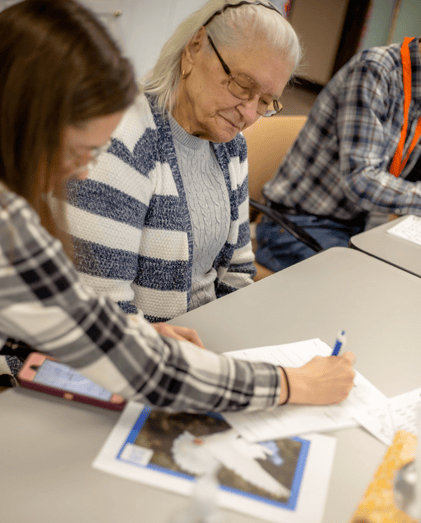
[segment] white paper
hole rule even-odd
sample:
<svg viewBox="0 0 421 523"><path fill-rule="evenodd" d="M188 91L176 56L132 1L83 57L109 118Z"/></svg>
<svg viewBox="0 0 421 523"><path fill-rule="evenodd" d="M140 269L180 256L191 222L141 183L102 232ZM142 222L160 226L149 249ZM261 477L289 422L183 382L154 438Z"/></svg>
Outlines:
<svg viewBox="0 0 421 523"><path fill-rule="evenodd" d="M267 439L285 437L312 432L328 431L356 426L355 413L364 408L380 404L387 398L357 371L353 389L346 400L338 404L325 406L286 405L270 411L260 411L249 413L241 412L225 413L224 416L229 423L249 441L263 441ZM252 361L263 361L287 367L299 367L317 355L324 356L330 356L333 349L319 339L313 339L300 342L229 352L231 356Z"/></svg>
<svg viewBox="0 0 421 523"><path fill-rule="evenodd" d="M421 389L414 390L394 397L389 399L387 398L366 408L362 408L354 413L357 420L369 431L381 441L387 445L391 445L393 440L394 435L397 430L404 430L417 435L419 430L418 408L421 406Z"/></svg>
<svg viewBox="0 0 421 523"><path fill-rule="evenodd" d="M421 405L421 388L393 397L389 401L389 409L391 413L394 430L404 430L413 433L414 435L418 435L419 426L418 409Z"/></svg>
<svg viewBox="0 0 421 523"><path fill-rule="evenodd" d="M409 215L404 219L394 226L388 229L387 228L387 233L406 240L410 241L419 245L421 245L421 218L411 215Z"/></svg>
<svg viewBox="0 0 421 523"><path fill-rule="evenodd" d="M388 407L388 400L385 396L383 400L354 412L355 417L363 427L388 446L392 443L394 432L394 428L391 416Z"/></svg>
<svg viewBox="0 0 421 523"><path fill-rule="evenodd" d="M185 414L170 414L152 410L139 403L129 402L93 464L95 468L129 479L187 496L183 510L183 516L194 506L195 498L200 487L200 480L174 467L175 443L184 429L184 421L187 431L197 438L206 439L208 416ZM309 434L304 437L297 437L264 443L264 448L275 448L279 454L267 470L275 480L288 487L288 497L277 500L261 494L257 494L243 482L240 490L237 476L225 468L223 476L228 486L218 487L215 498L217 506L245 513L249 516L279 523L322 523L325 503L334 456L336 440L327 436L315 434ZM217 419L218 431L209 433L225 435L225 431L234 432L220 415ZM197 463L197 455L193 448L191 458L191 463ZM143 516L144 523L150 523L155 520L152 514L149 519ZM183 456L189 459L189 453L184 450ZM207 499L208 506L211 500Z"/></svg>

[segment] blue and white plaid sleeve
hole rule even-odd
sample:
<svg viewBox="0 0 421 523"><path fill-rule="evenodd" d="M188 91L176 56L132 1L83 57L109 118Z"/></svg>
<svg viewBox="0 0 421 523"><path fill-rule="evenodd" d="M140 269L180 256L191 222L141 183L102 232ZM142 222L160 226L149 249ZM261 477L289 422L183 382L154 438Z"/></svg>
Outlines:
<svg viewBox="0 0 421 523"><path fill-rule="evenodd" d="M421 215L421 190L418 184L408 182L402 177L397 178L389 173L389 165L396 149L400 136L403 119L402 107L403 103L401 85L391 82L386 68L371 60L358 62L348 73L339 93L337 113L337 130L339 141L340 173L347 173L346 196L352 201L357 202L362 209L367 211L396 212L404 214L416 211Z"/></svg>
<svg viewBox="0 0 421 523"><path fill-rule="evenodd" d="M333 216L345 220L353 218L362 211L403 214L410 213L421 215L421 184L404 180L421 154L421 143L417 144L401 176L397 178L389 173L389 166L399 141L403 119L403 100L402 71L398 44L384 48L380 47L364 51L354 56L328 83L316 99L307 121L273 179L265 184L263 191L267 198L304 212L321 216ZM413 91L419 97L410 104L408 133L405 150L411 144L419 114L421 67L417 42L413 43L412 54Z"/></svg>

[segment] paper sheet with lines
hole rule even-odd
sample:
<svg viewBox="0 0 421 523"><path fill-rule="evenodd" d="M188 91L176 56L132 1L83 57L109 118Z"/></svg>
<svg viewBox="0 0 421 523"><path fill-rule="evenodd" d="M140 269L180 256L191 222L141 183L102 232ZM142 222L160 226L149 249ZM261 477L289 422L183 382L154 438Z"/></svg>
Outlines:
<svg viewBox="0 0 421 523"><path fill-rule="evenodd" d="M395 433L399 430L417 435L421 430L421 393L421 389L416 389L409 392L388 399L382 405L378 405L374 408L368 408L359 410L356 414L357 420L369 431L381 441L389 446L392 444Z"/></svg>
<svg viewBox="0 0 421 523"><path fill-rule="evenodd" d="M359 424L354 418L354 412L378 404L384 404L386 397L357 371L354 381L354 387L347 399L337 405L319 406L291 405L281 406L269 411L260 411L249 413L236 412L232 413L224 413L225 420L250 441L262 441L278 437L289 437L305 433L327 431L355 426ZM330 356L332 351L330 347L319 339L313 339L295 343L228 352L233 357L253 361L263 361L286 367L299 367L317 355L324 356Z"/></svg>
<svg viewBox="0 0 421 523"><path fill-rule="evenodd" d="M416 244L421 245L421 217L410 215L404 219L394 226L388 229L387 232L388 233L395 236L412 242Z"/></svg>
<svg viewBox="0 0 421 523"><path fill-rule="evenodd" d="M421 421L421 388L419 388L394 397L389 400L389 409L391 413L394 430L404 430L420 437Z"/></svg>

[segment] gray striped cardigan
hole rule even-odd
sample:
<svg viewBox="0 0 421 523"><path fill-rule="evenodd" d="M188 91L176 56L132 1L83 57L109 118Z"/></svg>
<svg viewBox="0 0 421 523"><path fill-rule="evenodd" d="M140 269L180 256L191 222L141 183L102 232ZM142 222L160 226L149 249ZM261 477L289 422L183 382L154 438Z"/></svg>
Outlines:
<svg viewBox="0 0 421 523"><path fill-rule="evenodd" d="M170 319L189 311L192 270L192 232L189 211L168 120L153 107L153 98L141 94L134 105L128 110L113 136L112 144L106 153L100 156L97 165L86 181L71 181L68 188L68 220L76 251L76 264L83 282L95 290L97 294L106 294L116 301L125 312L132 313L142 312L149 321L156 322ZM241 134L228 143L213 144L214 152L224 176L229 195L231 216L228 236L213 265L217 273L215 288L217 298L252 283L254 272L248 217L248 201L247 152L245 138Z"/></svg>

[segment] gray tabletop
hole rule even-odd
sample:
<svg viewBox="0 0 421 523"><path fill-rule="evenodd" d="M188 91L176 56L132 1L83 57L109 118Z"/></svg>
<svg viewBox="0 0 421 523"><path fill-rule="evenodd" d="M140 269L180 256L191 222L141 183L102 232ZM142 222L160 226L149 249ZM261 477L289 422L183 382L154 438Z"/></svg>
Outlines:
<svg viewBox="0 0 421 523"><path fill-rule="evenodd" d="M409 272L421 278L421 246L409 241L395 236L386 232L389 228L393 227L406 218L406 215L395 220L390 221L354 236L350 240L351 247L361 251Z"/></svg>
<svg viewBox="0 0 421 523"><path fill-rule="evenodd" d="M339 329L347 330L348 348L357 354L356 368L389 397L421 386L420 367L420 331L421 279L354 250L334 248L219 300L175 319L172 323L196 328L209 350L222 351L297 341L317 337L331 345ZM21 389L0 393L0 466L1 474L0 503L2 518L6 523L40 522L121 523L168 523L172 514L187 504L186 498L92 469L91 464L118 418L118 414L86 405L67 403L61 399ZM338 439L324 519L324 523L347 523L387 448L360 427L329 433ZM252 523L257 519L227 511L229 523Z"/></svg>

